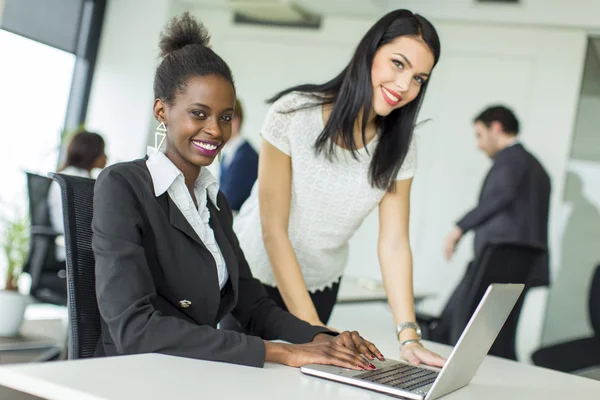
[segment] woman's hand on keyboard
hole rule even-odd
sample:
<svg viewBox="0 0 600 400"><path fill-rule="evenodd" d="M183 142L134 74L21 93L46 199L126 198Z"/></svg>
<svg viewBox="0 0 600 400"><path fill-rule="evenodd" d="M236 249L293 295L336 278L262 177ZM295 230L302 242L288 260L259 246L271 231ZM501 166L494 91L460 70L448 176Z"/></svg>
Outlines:
<svg viewBox="0 0 600 400"><path fill-rule="evenodd" d="M414 343L409 343L401 347L401 355L405 360L411 364L415 365L424 364L432 366L440 367L444 366L446 360L438 354L431 351L425 348L421 344L417 342L412 342Z"/></svg>
<svg viewBox="0 0 600 400"><path fill-rule="evenodd" d="M357 331L346 331L341 333L333 339L335 341L356 353L364 355L367 358L373 360L376 358L383 362L384 357L374 344L364 339L360 335Z"/></svg>
<svg viewBox="0 0 600 400"><path fill-rule="evenodd" d="M290 366L298 367L309 364L327 364L355 370L374 370L375 368L365 357L371 358L374 355L379 358L380 354L379 350L371 343L365 340L356 332L350 332L346 331L337 336L332 336L324 334L319 334L312 343L294 345L282 343L276 343L265 341L266 357L266 361L275 362ZM365 354L364 358L361 354Z"/></svg>

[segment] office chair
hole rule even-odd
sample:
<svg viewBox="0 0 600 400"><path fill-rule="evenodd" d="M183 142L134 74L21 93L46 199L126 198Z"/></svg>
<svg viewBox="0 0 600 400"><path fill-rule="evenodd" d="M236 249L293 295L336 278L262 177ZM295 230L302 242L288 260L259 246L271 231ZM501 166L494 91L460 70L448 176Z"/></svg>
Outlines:
<svg viewBox="0 0 600 400"><path fill-rule="evenodd" d="M592 336L569 341L557 344L537 350L532 355L532 360L535 365L564 372L569 372L580 373L590 369L600 370L600 263L596 268L590 287L589 296L589 312L590 320L594 333Z"/></svg>
<svg viewBox="0 0 600 400"><path fill-rule="evenodd" d="M91 245L92 233L91 226L93 211L93 196L95 180L91 179L60 174L48 174L59 184L61 191L65 230L66 261L69 323L69 344L68 359L88 358L93 356L101 334L100 312L98 308L95 287L95 261Z"/></svg>
<svg viewBox="0 0 600 400"><path fill-rule="evenodd" d="M58 235L51 225L48 201L48 193L52 181L46 177L26 172L29 201L30 227L30 240L28 256L22 270L31 276L30 295L36 300L43 303L48 303L63 306L67 304L67 292L64 265L57 261L55 253L56 249L55 240Z"/></svg>
<svg viewBox="0 0 600 400"><path fill-rule="evenodd" d="M417 321L421 325L424 339L451 345L455 345L484 294L488 286L493 283L525 283L526 287L516 304L491 348L488 354L516 360L516 333L519 316L523 305L528 282L534 268L543 258L547 252L546 248L541 246L510 243L495 243L487 245L479 257L470 263L463 279L458 286L439 317L433 317L423 314L417 313Z"/></svg>

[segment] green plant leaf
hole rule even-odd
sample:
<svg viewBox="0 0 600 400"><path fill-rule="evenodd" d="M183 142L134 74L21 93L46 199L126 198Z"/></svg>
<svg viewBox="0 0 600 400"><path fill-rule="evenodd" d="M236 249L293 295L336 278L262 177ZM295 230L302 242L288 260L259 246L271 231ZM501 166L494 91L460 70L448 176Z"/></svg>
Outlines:
<svg viewBox="0 0 600 400"><path fill-rule="evenodd" d="M2 221L3 232L1 246L7 261L8 268L6 277L7 289L16 289L17 281L21 273L29 251L29 216L26 214L15 213L13 218L3 218Z"/></svg>

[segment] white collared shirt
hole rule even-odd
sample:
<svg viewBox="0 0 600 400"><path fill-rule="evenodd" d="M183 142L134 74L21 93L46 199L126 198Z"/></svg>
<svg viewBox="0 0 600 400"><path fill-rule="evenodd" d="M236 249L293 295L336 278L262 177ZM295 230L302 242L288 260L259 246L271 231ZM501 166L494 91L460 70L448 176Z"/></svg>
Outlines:
<svg viewBox="0 0 600 400"><path fill-rule="evenodd" d="M511 147L520 143L519 139L516 137L514 138L513 138L507 143L506 148Z"/></svg>
<svg viewBox="0 0 600 400"><path fill-rule="evenodd" d="M147 154L149 158L146 163L152 178L156 198L166 192L182 213L197 235L214 257L216 264L220 289L224 287L229 277L225 262L220 249L215 239L214 233L209 224L210 216L207 201L207 196L218 210L217 197L219 190L218 182L207 168L201 168L200 173L194 185L194 191L198 206L197 210L186 185L183 174L162 151L157 152L154 147L148 147Z"/></svg>

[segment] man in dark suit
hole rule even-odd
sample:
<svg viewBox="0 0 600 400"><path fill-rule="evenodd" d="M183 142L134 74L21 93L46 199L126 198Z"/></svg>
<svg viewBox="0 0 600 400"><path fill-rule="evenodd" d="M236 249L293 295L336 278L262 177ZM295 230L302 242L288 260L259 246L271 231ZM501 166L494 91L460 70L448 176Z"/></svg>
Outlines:
<svg viewBox="0 0 600 400"><path fill-rule="evenodd" d="M240 101L236 98L236 104L234 116L232 123L232 131L230 140L224 148L222 152L222 158L220 166L220 189L225 196L233 211L238 212L245 201L249 196L253 186L257 178L258 168L258 154L254 149L250 143L241 136L240 131L243 121L243 109Z"/></svg>
<svg viewBox="0 0 600 400"><path fill-rule="evenodd" d="M511 110L503 106L494 106L485 110L474 119L474 127L477 137L479 149L486 153L493 161L493 165L485 179L480 195L478 205L459 220L447 237L445 243L445 258L450 260L461 237L470 230L475 231L474 246L475 259L481 253L487 244L495 242L508 242L548 246L548 220L551 185L549 176L541 164L518 140L519 122ZM532 277L531 286L545 286L549 284L549 271L547 259L537 266Z"/></svg>
<svg viewBox="0 0 600 400"><path fill-rule="evenodd" d="M454 254L457 244L466 232L474 229L474 259L477 260L489 243L507 242L538 245L548 248L548 222L550 189L550 178L541 164L518 140L519 122L511 110L503 106L494 106L485 110L473 120L479 148L493 160L493 165L486 177L480 194L478 205L459 220L446 238L444 247L445 259L450 260ZM440 317L439 322L429 339L448 344L455 344L455 333L463 330L456 327L455 311L462 306L462 301L471 289L471 279L476 273L477 264L471 261L461 281L450 297ZM549 268L548 257L544 256L533 268L527 287L549 285Z"/></svg>

